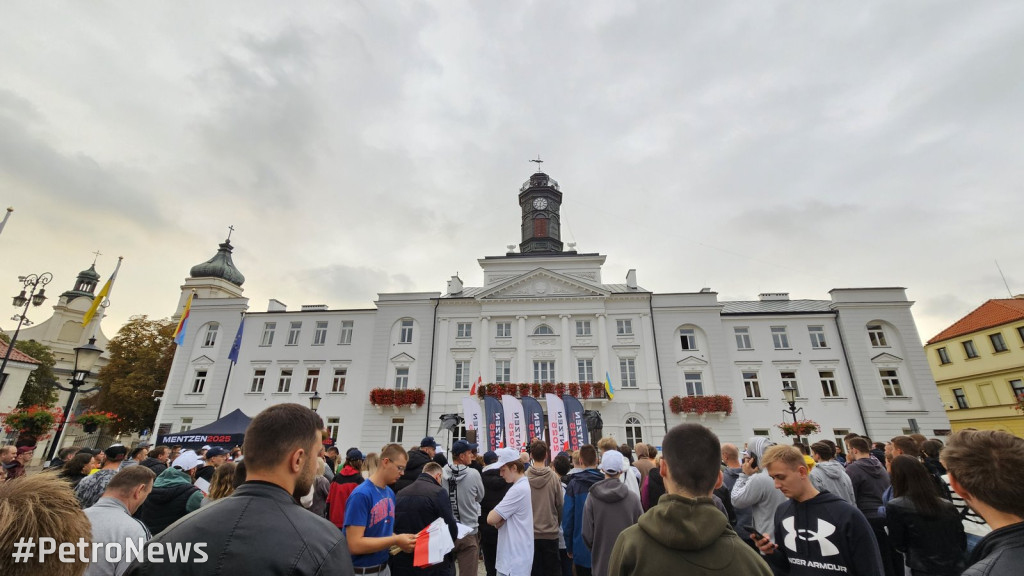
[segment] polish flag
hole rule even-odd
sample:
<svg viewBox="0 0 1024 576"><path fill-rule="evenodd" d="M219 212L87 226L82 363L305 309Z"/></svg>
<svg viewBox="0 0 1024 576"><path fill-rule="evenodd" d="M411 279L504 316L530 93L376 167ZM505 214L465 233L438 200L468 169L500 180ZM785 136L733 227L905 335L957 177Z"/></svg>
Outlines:
<svg viewBox="0 0 1024 576"><path fill-rule="evenodd" d="M414 567L421 568L438 564L444 560L444 555L455 548L448 527L443 518L439 518L418 533L414 550Z"/></svg>
<svg viewBox="0 0 1024 576"><path fill-rule="evenodd" d="M482 375L480 375L476 381L473 384L471 388L470 393L471 396L475 396L477 393L477 389L478 385L482 383Z"/></svg>

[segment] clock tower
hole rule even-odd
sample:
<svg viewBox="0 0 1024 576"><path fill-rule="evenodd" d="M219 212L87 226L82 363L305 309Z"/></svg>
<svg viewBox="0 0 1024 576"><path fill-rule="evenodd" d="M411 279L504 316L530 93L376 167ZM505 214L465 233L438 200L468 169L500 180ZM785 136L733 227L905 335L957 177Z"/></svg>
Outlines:
<svg viewBox="0 0 1024 576"><path fill-rule="evenodd" d="M522 241L520 245L520 253L543 253L562 252L563 244L560 239L560 222L559 209L562 199L562 194L556 181L543 172L537 172L531 176L529 180L522 185L518 199L522 210Z"/></svg>

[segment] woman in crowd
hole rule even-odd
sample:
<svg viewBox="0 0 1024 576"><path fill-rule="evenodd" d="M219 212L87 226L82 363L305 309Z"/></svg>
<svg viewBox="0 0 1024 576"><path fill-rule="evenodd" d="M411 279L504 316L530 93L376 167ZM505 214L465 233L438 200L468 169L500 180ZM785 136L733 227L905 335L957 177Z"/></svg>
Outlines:
<svg viewBox="0 0 1024 576"><path fill-rule="evenodd" d="M886 522L892 547L905 555L905 562L911 576L959 576L965 568L966 537L959 515L952 503L940 497L939 493L926 468L916 457L900 455L893 458L890 468L894 498L886 504Z"/></svg>
<svg viewBox="0 0 1024 576"><path fill-rule="evenodd" d="M237 464L233 462L225 462L216 468L210 484L209 493L201 500L200 507L205 506L219 499L229 496L233 493L235 488L234 481L235 471Z"/></svg>
<svg viewBox="0 0 1024 576"><path fill-rule="evenodd" d="M68 481L71 485L72 489L76 488L80 481L90 474L97 466L96 458L89 452L80 452L65 464L58 477Z"/></svg>
<svg viewBox="0 0 1024 576"><path fill-rule="evenodd" d="M376 471L380 464L380 459L377 453L373 452L366 454L362 469L362 475L364 479L368 478Z"/></svg>

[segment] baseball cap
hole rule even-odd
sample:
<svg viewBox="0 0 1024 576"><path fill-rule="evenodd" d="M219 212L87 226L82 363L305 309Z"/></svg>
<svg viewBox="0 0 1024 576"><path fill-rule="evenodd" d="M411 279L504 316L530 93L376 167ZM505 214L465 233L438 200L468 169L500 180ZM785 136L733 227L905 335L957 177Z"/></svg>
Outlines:
<svg viewBox="0 0 1024 576"><path fill-rule="evenodd" d="M113 445L104 450L105 455L108 459L113 460L120 456L127 455L127 448L122 445Z"/></svg>
<svg viewBox="0 0 1024 576"><path fill-rule="evenodd" d="M227 449L223 447L219 446L214 446L207 451L206 456L208 458L218 456L226 455L229 453Z"/></svg>
<svg viewBox="0 0 1024 576"><path fill-rule="evenodd" d="M609 450L604 453L601 460L600 469L604 473L612 475L621 473L624 468L624 458L622 454L615 450Z"/></svg>
<svg viewBox="0 0 1024 576"><path fill-rule="evenodd" d="M501 448L495 451L498 460L494 463L486 467L486 469L497 469L511 462L520 461L520 455L518 451L512 448Z"/></svg>
<svg viewBox="0 0 1024 576"><path fill-rule="evenodd" d="M424 437L420 444L420 448L427 447L434 448L436 449L438 445L435 441L433 437L428 436Z"/></svg>
<svg viewBox="0 0 1024 576"><path fill-rule="evenodd" d="M483 460L485 465L490 465L497 461L498 457L494 451L486 451L483 456Z"/></svg>
<svg viewBox="0 0 1024 576"><path fill-rule="evenodd" d="M197 454L191 450L187 450L178 456L172 463L172 467L181 469L183 471L187 472L198 466L202 463Z"/></svg>
<svg viewBox="0 0 1024 576"><path fill-rule="evenodd" d="M209 445L205 445L200 449L205 450L210 450L211 448L211 446Z"/></svg>
<svg viewBox="0 0 1024 576"><path fill-rule="evenodd" d="M353 447L347 450L346 455L346 460L365 460L365 457L358 448Z"/></svg>
<svg viewBox="0 0 1024 576"><path fill-rule="evenodd" d="M478 448L478 444L474 443L470 443L464 440L458 440L452 445L451 452L453 456L457 456L468 451L474 451Z"/></svg>

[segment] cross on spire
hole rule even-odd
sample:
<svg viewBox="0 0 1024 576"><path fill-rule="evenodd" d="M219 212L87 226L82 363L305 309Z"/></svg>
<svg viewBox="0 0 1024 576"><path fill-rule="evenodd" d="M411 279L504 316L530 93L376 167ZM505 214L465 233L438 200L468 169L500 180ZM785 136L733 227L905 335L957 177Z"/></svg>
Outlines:
<svg viewBox="0 0 1024 576"><path fill-rule="evenodd" d="M233 225L229 225L229 233L227 239L229 241L230 241L230 237L234 230L235 229Z"/></svg>
<svg viewBox="0 0 1024 576"><path fill-rule="evenodd" d="M101 256L103 254L98 250L92 253L95 255L93 265L94 267L100 255Z"/></svg>
<svg viewBox="0 0 1024 576"><path fill-rule="evenodd" d="M538 164L537 165L537 171L540 172L541 170L541 164L545 161L541 160L539 153L537 159L533 159L529 160L530 162Z"/></svg>

